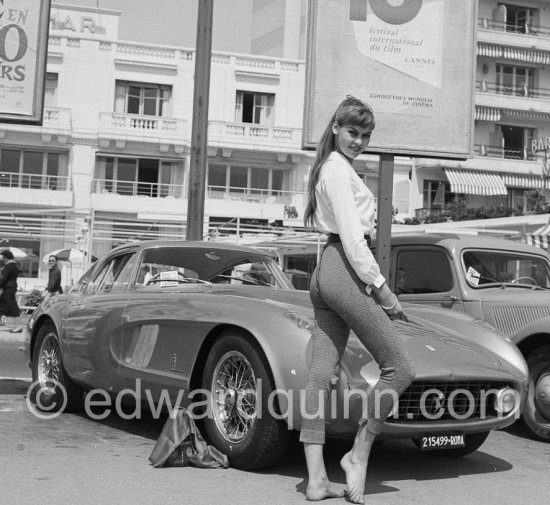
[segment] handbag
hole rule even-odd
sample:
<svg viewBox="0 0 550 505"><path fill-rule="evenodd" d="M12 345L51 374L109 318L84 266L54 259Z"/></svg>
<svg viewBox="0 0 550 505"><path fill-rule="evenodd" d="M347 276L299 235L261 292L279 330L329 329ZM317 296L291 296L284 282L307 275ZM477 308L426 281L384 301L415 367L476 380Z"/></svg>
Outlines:
<svg viewBox="0 0 550 505"><path fill-rule="evenodd" d="M198 429L193 419L185 408L178 408L171 412L155 445L149 457L149 461L154 467L187 466L191 465L202 468L226 468L230 465L227 456L214 447L207 444Z"/></svg>

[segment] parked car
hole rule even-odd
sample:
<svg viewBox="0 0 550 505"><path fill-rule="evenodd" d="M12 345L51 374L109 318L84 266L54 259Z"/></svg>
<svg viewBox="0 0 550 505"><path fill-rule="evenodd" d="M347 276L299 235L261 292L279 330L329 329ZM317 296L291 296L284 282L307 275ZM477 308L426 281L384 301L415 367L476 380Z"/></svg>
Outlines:
<svg viewBox="0 0 550 505"><path fill-rule="evenodd" d="M489 323L517 345L528 364L530 372L528 397L521 416L533 433L544 440L550 441L550 256L542 249L510 240L469 235L424 233L393 235L391 243L391 286L401 301L453 309Z"/></svg>
<svg viewBox="0 0 550 505"><path fill-rule="evenodd" d="M550 258L543 249L509 240L470 234L409 232L393 235L391 241L389 284L401 301L446 308L465 313L496 328L503 338L513 340L529 364L530 374L528 397L521 417L531 431L542 440L550 441ZM278 261L295 287L308 290L310 279L316 264L318 252L324 243L324 238L314 237L304 240L289 240L260 244L261 248L270 252Z"/></svg>
<svg viewBox="0 0 550 505"><path fill-rule="evenodd" d="M134 391L133 400L155 412L162 403L166 409L176 405L178 399L200 417L199 426L209 442L228 455L233 466L252 470L274 464L285 452L292 431L301 429L301 409L312 345L313 312L307 292L294 289L269 253L229 244L210 242L161 241L133 243L114 249L89 269L72 291L49 299L34 312L28 324L30 343L27 354L36 386L30 396L41 411L69 410L89 405L90 395L103 391L110 399ZM406 308L411 322L394 321L396 330L403 334L417 370L417 376L386 423L382 437L411 438L423 449L442 449L458 457L476 450L492 430L511 425L524 402L527 388L527 365L515 346L462 313L411 306ZM369 353L352 334L332 389L327 436L352 438L362 411L364 393L376 383L380 371Z"/></svg>

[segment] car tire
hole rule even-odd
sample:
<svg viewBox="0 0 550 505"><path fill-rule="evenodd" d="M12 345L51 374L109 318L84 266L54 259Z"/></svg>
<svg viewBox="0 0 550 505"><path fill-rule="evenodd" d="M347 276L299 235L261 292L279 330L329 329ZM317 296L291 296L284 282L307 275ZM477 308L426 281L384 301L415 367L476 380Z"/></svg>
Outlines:
<svg viewBox="0 0 550 505"><path fill-rule="evenodd" d="M241 335L234 332L222 334L211 348L203 371L202 388L209 392L207 414L202 423L207 441L228 456L231 466L246 470L257 470L274 465L281 459L288 447L290 440L290 432L285 421L277 418L278 408L276 400L270 403L275 405L275 412L270 412L268 399L275 388L273 379L267 360L258 345L249 341ZM260 406L256 402L257 398L256 390L261 393Z"/></svg>
<svg viewBox="0 0 550 505"><path fill-rule="evenodd" d="M78 410L82 403L82 396L83 390L70 379L63 365L59 340L56 328L52 323L46 323L39 329L34 346L32 356L32 378L34 386L30 393L30 399L39 411L51 413L60 412L69 412Z"/></svg>
<svg viewBox="0 0 550 505"><path fill-rule="evenodd" d="M481 445L485 442L491 432L487 431L478 433L464 434L464 440L465 444L463 448L449 449L435 451L439 455L451 457L462 457L470 454L478 450ZM414 442L417 447L420 447L420 439L414 439Z"/></svg>
<svg viewBox="0 0 550 505"><path fill-rule="evenodd" d="M544 346L534 350L527 358L527 362L529 371L529 384L526 402L522 412L522 420L529 430L539 438L546 441L550 441L550 346Z"/></svg>

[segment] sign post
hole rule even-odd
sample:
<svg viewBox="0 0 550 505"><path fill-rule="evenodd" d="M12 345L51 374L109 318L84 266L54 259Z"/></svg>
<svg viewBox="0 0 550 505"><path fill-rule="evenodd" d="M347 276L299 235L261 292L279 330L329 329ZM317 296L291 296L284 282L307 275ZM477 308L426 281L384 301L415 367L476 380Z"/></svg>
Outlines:
<svg viewBox="0 0 550 505"><path fill-rule="evenodd" d="M206 181L208 116L210 81L210 68L212 37L213 0L199 0L199 6L197 26L197 35L192 124L190 167L186 240L202 240L204 215Z"/></svg>

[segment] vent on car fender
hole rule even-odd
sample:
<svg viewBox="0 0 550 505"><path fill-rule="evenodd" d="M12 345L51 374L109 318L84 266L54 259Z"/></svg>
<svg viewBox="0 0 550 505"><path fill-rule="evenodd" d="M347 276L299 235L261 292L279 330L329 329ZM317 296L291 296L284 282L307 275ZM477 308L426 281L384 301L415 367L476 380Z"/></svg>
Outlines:
<svg viewBox="0 0 550 505"><path fill-rule="evenodd" d="M539 319L550 316L550 306L497 306L492 308L492 313L495 321L495 325L500 331L509 336L514 334L525 326Z"/></svg>

